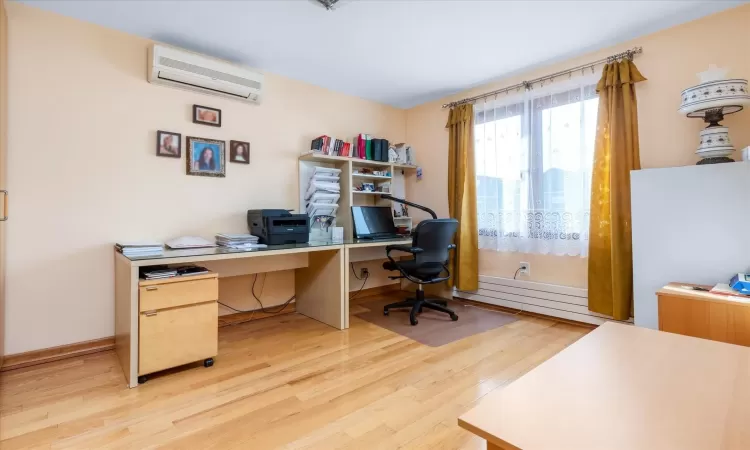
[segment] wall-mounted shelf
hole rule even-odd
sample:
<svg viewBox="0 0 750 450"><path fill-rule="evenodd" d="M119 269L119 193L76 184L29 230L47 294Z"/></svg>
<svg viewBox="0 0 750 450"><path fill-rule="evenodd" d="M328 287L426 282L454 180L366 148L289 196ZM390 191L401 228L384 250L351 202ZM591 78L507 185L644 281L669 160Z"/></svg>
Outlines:
<svg viewBox="0 0 750 450"><path fill-rule="evenodd" d="M385 176L368 174L352 173L352 177L356 178L371 179L379 179L388 180L392 179L392 176Z"/></svg>
<svg viewBox="0 0 750 450"><path fill-rule="evenodd" d="M354 194L377 195L388 194L390 194L385 192L369 191L357 191L353 189L352 192Z"/></svg>
<svg viewBox="0 0 750 450"><path fill-rule="evenodd" d="M390 162L373 161L341 156L326 155L310 152L300 155L299 159L305 161L312 161L326 163L345 163L351 161L351 163L371 166L388 167L392 165Z"/></svg>
<svg viewBox="0 0 750 450"><path fill-rule="evenodd" d="M299 159L303 161L313 161L317 162L337 164L351 161L353 164L360 165L387 167L392 167L404 170L416 170L417 165L411 165L378 161L374 161L357 158L347 157L341 156L325 155L313 152L308 152L301 155Z"/></svg>

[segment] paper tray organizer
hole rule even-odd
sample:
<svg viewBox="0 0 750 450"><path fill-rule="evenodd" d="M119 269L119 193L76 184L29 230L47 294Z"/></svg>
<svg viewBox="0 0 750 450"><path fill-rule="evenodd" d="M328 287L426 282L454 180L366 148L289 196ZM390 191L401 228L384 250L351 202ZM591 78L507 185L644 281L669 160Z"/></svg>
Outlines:
<svg viewBox="0 0 750 450"><path fill-rule="evenodd" d="M310 240L326 240L331 239L332 229L336 224L336 215L338 208L338 201L340 197L340 180L341 170L333 168L315 166L311 175L305 197L307 203L306 209L309 219Z"/></svg>

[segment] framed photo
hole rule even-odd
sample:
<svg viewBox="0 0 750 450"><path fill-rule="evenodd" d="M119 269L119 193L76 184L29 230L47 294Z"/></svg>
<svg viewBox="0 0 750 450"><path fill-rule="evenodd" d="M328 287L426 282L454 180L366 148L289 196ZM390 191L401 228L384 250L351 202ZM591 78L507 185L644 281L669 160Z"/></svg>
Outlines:
<svg viewBox="0 0 750 450"><path fill-rule="evenodd" d="M208 125L212 126L221 127L221 110L204 106L197 105L193 105L193 123Z"/></svg>
<svg viewBox="0 0 750 450"><path fill-rule="evenodd" d="M210 139L194 137L186 137L186 174L191 175L218 177L225 177L225 142Z"/></svg>
<svg viewBox="0 0 750 450"><path fill-rule="evenodd" d="M249 152L250 144L246 142L230 140L230 162L237 163L249 164Z"/></svg>
<svg viewBox="0 0 750 450"><path fill-rule="evenodd" d="M157 132L156 155L158 156L180 158L181 156L181 135L182 134L159 130Z"/></svg>

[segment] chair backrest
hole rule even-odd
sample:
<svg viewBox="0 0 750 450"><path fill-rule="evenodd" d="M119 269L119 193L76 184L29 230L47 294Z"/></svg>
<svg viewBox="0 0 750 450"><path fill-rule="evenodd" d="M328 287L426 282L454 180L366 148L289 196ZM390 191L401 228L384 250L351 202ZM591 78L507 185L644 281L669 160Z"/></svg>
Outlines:
<svg viewBox="0 0 750 450"><path fill-rule="evenodd" d="M432 219L428 220L424 220L417 225L413 237L413 246L423 249L423 252L415 255L416 265L432 263L438 263L442 264L448 261L449 257L449 247L452 243L454 235L458 227L459 222L455 219Z"/></svg>

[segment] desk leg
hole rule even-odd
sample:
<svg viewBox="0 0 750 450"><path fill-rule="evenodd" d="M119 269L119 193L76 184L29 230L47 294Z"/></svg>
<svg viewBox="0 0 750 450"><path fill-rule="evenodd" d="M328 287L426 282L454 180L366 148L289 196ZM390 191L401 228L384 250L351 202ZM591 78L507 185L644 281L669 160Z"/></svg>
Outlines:
<svg viewBox="0 0 750 450"><path fill-rule="evenodd" d="M115 256L115 350L124 373L128 386L132 388L137 386L138 356L138 268L131 266L131 262L116 251Z"/></svg>
<svg viewBox="0 0 750 450"><path fill-rule="evenodd" d="M345 328L349 329L350 303L350 265L351 261L350 256L350 249L344 248L342 252L344 256L343 289L344 305L345 309L344 316Z"/></svg>
<svg viewBox="0 0 750 450"><path fill-rule="evenodd" d="M346 274L344 269L346 249L342 248L337 250L315 251L309 253L309 262L307 267L297 269L295 275L296 311L304 315L339 329L348 328L346 315L348 303L345 299L344 292L345 278Z"/></svg>

